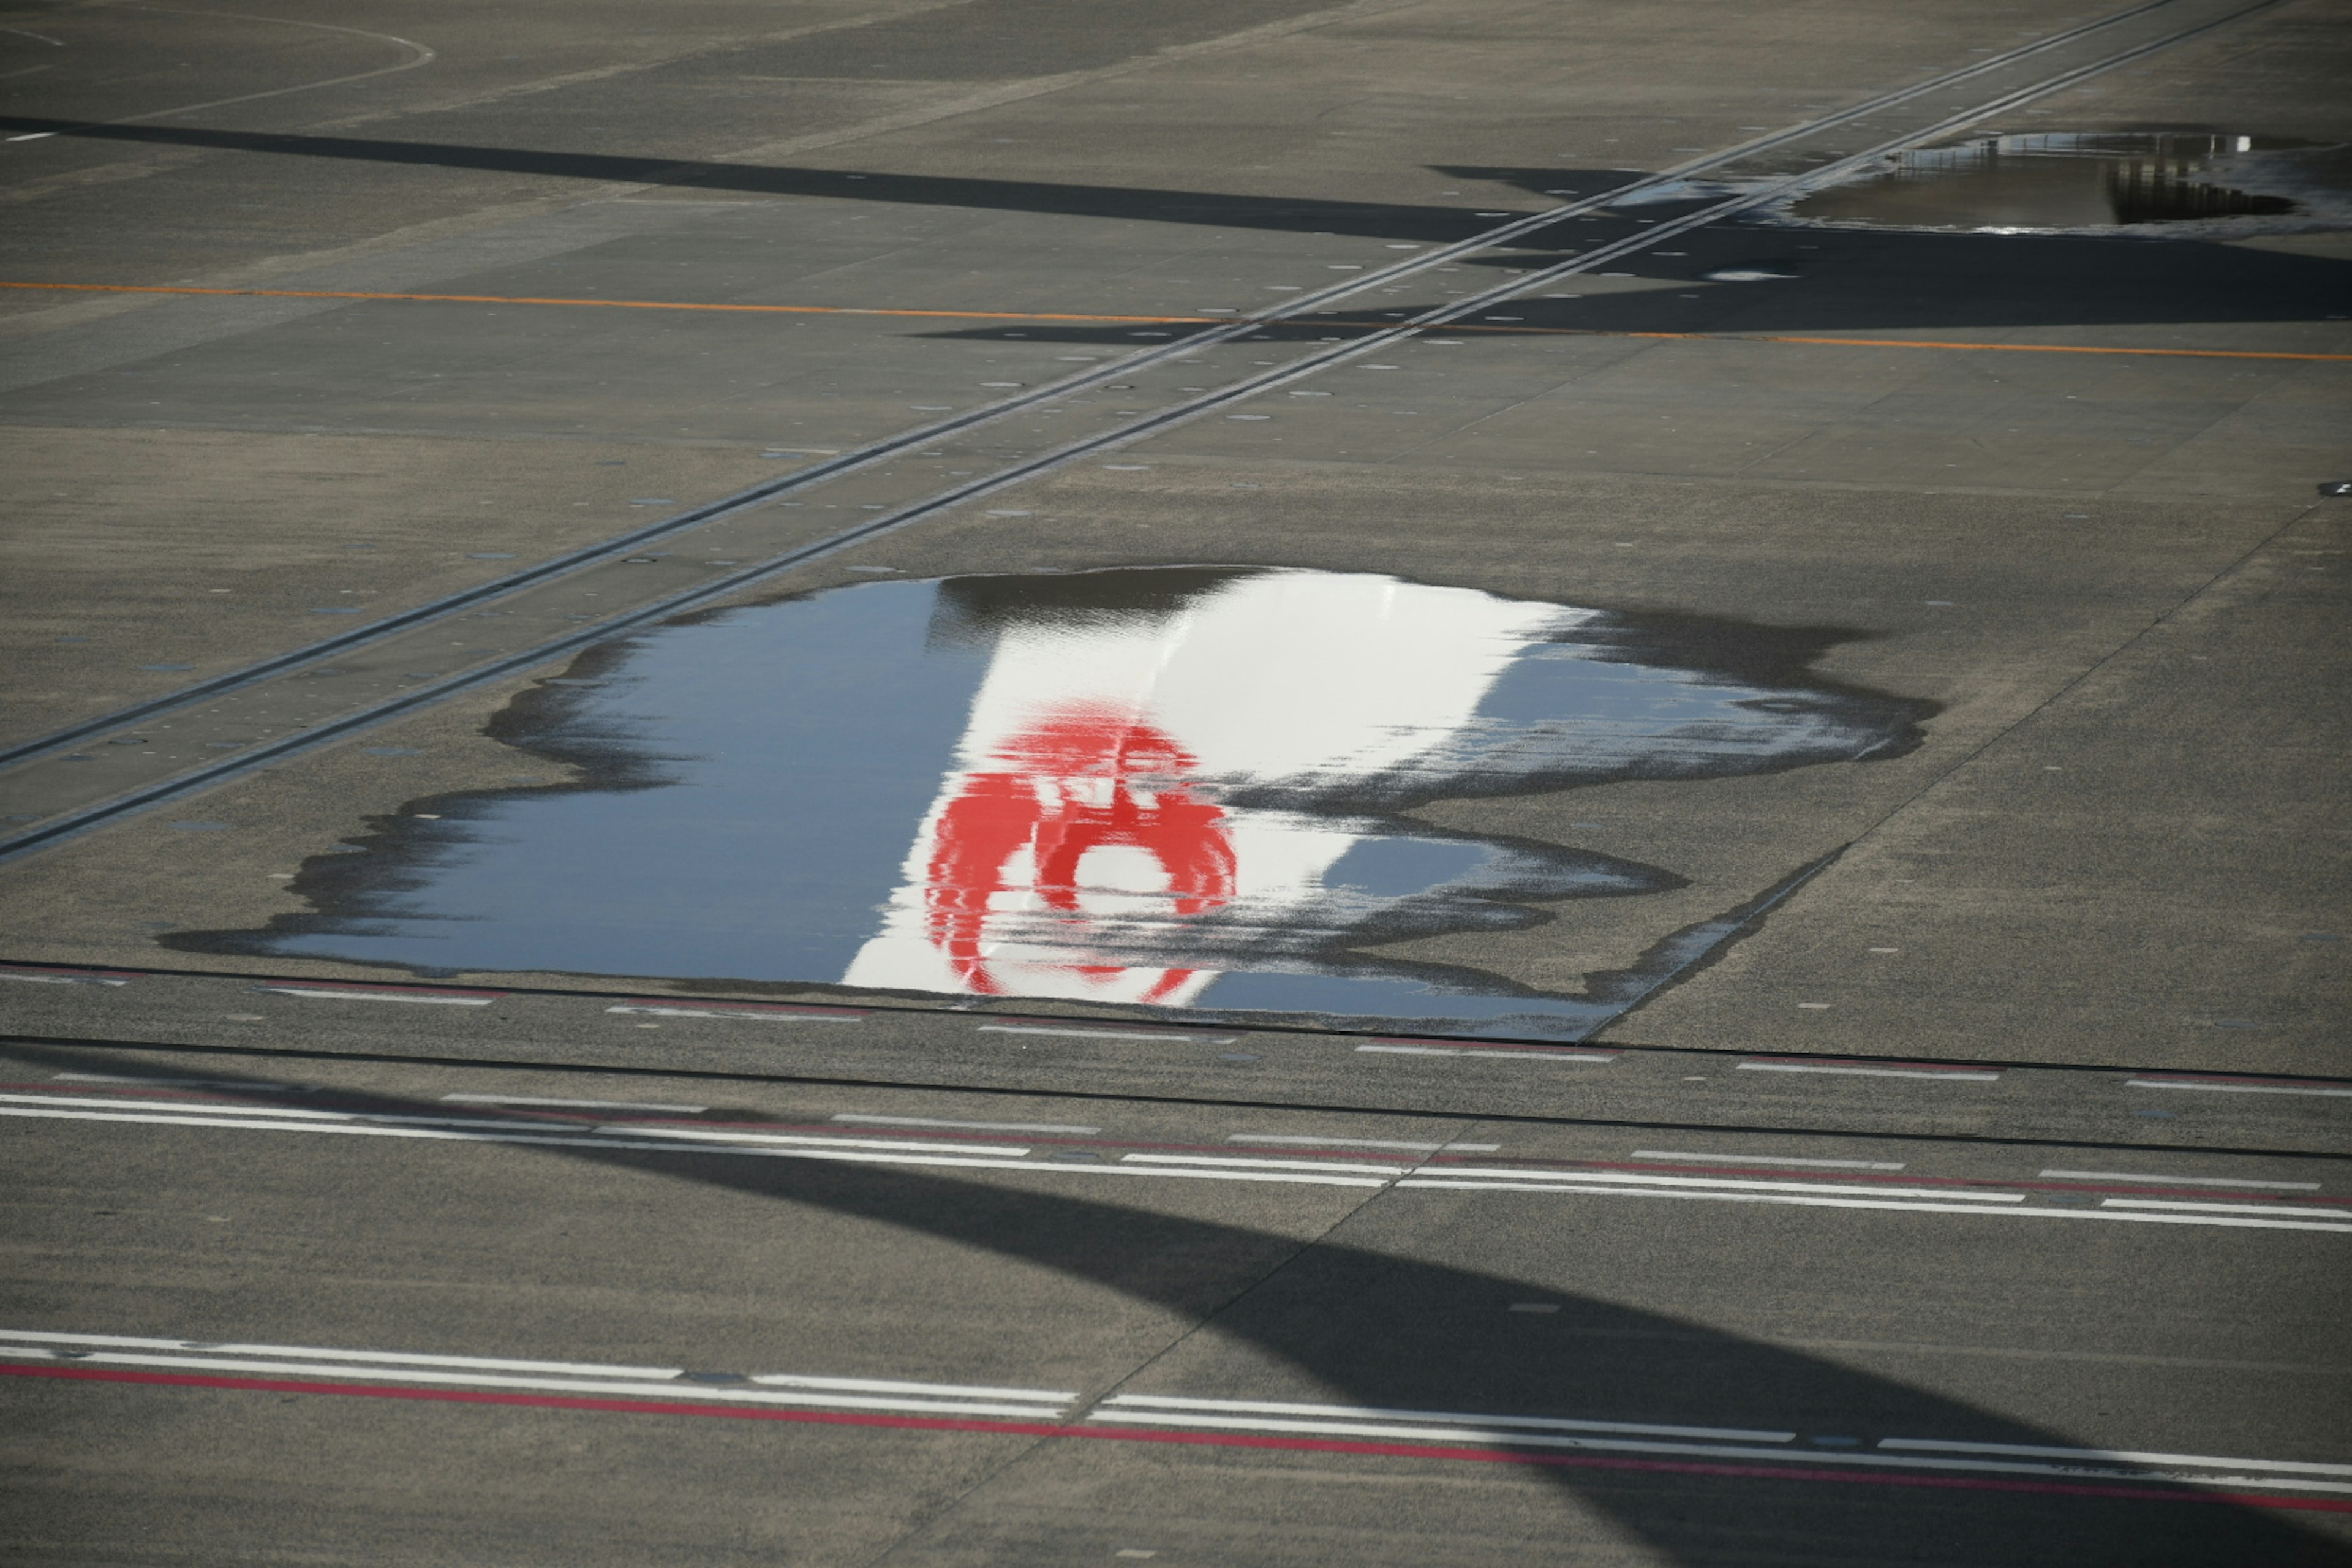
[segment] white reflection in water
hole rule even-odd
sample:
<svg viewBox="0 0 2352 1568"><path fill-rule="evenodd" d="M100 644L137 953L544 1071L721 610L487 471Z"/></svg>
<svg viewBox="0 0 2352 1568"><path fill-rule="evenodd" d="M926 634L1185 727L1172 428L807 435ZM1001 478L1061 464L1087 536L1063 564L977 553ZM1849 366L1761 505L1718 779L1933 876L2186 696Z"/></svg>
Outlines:
<svg viewBox="0 0 2352 1568"><path fill-rule="evenodd" d="M451 796L436 823L404 818L365 855L320 858L299 883L321 912L203 944L459 970L520 969L839 984L861 990L1076 999L1561 1033L1584 1029L1621 1004L1608 994L1549 995L1482 972L1367 957L1370 942L1531 924L1547 900L1655 892L1682 884L1669 871L1540 842L1452 834L1396 815L1436 797L1514 794L1630 778L1671 779L1769 771L1910 750L1927 705L1829 686L1803 668L1834 636L1611 613L1363 574L1244 568L1172 568L859 585L663 627L585 667L594 679L534 693L505 727L511 742L588 767L591 788Z"/></svg>

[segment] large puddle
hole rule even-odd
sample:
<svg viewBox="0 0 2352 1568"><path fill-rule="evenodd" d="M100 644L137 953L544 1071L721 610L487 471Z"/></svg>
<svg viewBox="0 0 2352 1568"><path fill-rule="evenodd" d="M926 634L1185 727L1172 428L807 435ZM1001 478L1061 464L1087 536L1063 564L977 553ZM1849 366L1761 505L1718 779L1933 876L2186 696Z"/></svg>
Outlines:
<svg viewBox="0 0 2352 1568"><path fill-rule="evenodd" d="M1818 192L1783 208L1783 216L1816 223L1988 232L2080 231L2316 215L2315 207L2341 208L2340 191L2329 191L2331 171L2306 155L2315 143L2252 135L2180 132L2052 132L1993 135L1901 153L1881 173Z"/></svg>
<svg viewBox="0 0 2352 1568"><path fill-rule="evenodd" d="M1415 963L1367 950L1406 936L1522 928L1559 900L1633 900L1685 885L1674 871L1562 844L1446 832L1402 815L1433 799L1537 793L1630 779L1701 779L1893 756L1916 747L1929 704L1835 686L1807 668L1833 637L1734 623L1609 612L1363 574L1265 568L1186 567L868 583L689 619L610 647L516 701L492 729L507 743L585 770L582 784L445 795L387 819L353 851L314 858L295 885L318 910L257 931L177 939L174 944L398 965L429 973L523 971L801 984L968 997L1045 997L1318 1020L1573 1037L1655 981L1622 972L1549 994L1475 969ZM1696 936L1659 932L1654 963L1685 963Z"/></svg>

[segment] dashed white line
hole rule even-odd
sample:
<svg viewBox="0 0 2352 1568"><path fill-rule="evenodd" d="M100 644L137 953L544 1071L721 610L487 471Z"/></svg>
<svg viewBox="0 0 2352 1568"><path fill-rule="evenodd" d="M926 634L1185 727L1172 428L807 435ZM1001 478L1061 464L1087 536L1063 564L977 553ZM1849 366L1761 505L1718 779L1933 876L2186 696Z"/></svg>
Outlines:
<svg viewBox="0 0 2352 1568"><path fill-rule="evenodd" d="M468 1006L486 1006L498 998L494 994L477 994L347 989L283 984L263 984L251 987L255 991L314 999L354 1000Z"/></svg>
<svg viewBox="0 0 2352 1568"><path fill-rule="evenodd" d="M0 1330L0 1342L26 1342L44 1344L202 1352L218 1354L351 1361L484 1370L589 1374L610 1377L667 1379L682 1375L684 1369L399 1352L354 1351L255 1342L221 1342L133 1336L102 1335L72 1332Z"/></svg>
<svg viewBox="0 0 2352 1568"><path fill-rule="evenodd" d="M1929 1198L1958 1203L2022 1204L2024 1194L1882 1185L1831 1185L1819 1182L1651 1174L1640 1173L1499 1168L1470 1166L1448 1170L1424 1168L1421 1174L1431 1177L1498 1179L1513 1182L1567 1183L1717 1191L1824 1193L1835 1195Z"/></svg>
<svg viewBox="0 0 2352 1568"><path fill-rule="evenodd" d="M1590 1184L1549 1184L1409 1177L1396 1182L1398 1188L1466 1191L1509 1191L1529 1194L1633 1196L1907 1212L1979 1215L2035 1218L2187 1224L2231 1227L2352 1233L2352 1224L2313 1220L2235 1217L2170 1212L2157 1213L2130 1210L2028 1207L1979 1207L1954 1202L1930 1202L1748 1191L1670 1189Z"/></svg>
<svg viewBox="0 0 2352 1568"><path fill-rule="evenodd" d="M50 1081L60 1082L116 1085L150 1089L203 1088L271 1093L300 1093L316 1092L311 1087L255 1080L236 1080L148 1077L143 1075L79 1073L53 1074Z"/></svg>
<svg viewBox="0 0 2352 1568"><path fill-rule="evenodd" d="M1292 1161L1216 1156L1141 1153L1123 1154L1122 1163L1142 1164L1199 1166L1240 1171L1289 1171L1349 1172L1386 1175L1402 1174L1404 1166L1328 1161Z"/></svg>
<svg viewBox="0 0 2352 1568"><path fill-rule="evenodd" d="M1960 1082L1998 1082L2000 1072L1937 1068L1868 1067L1822 1063L1801 1063L1776 1060L1748 1060L1737 1064L1738 1070L1767 1071L1850 1076L1866 1076Z"/></svg>
<svg viewBox="0 0 2352 1568"><path fill-rule="evenodd" d="M692 1007L651 1004L626 1004L609 1006L604 1010L608 1015L634 1015L656 1016L793 1022L835 1023L856 1024L864 1021L864 1014L829 1009L766 1007L755 1005Z"/></svg>
<svg viewBox="0 0 2352 1568"><path fill-rule="evenodd" d="M1630 1158L1654 1161L1795 1167L1815 1167L1895 1172L1906 1169L1905 1163L1851 1160L1652 1151L1636 1150Z"/></svg>
<svg viewBox="0 0 2352 1568"><path fill-rule="evenodd" d="M2352 1219L2352 1209L2331 1209L2277 1204L2235 1204L2111 1197L2101 1200L2103 1207L2186 1211L2200 1213L2262 1214L2275 1216L2324 1215Z"/></svg>
<svg viewBox="0 0 2352 1568"><path fill-rule="evenodd" d="M876 1379L777 1373L753 1375L747 1381L765 1386L790 1387L850 1392L908 1394L956 1397L1015 1399L1034 1403L1066 1404L1079 1397L1076 1391L1049 1391L1023 1388L948 1384Z"/></svg>
<svg viewBox="0 0 2352 1568"><path fill-rule="evenodd" d="M0 968L0 980L31 983L121 987L129 984L131 977L79 972Z"/></svg>
<svg viewBox="0 0 2352 1568"><path fill-rule="evenodd" d="M2270 1460L2158 1452L1902 1438L1887 1438L1875 1445L1882 1450L1956 1452L2035 1458L2068 1458L2141 1464L2210 1466L2335 1476L2352 1477L2352 1465L2295 1461Z"/></svg>
<svg viewBox="0 0 2352 1568"><path fill-rule="evenodd" d="M2284 1191L2318 1191L2321 1185L2316 1183L2284 1182L2241 1178L2193 1177L2155 1173L2081 1171L2065 1169L2047 1169L2037 1173L2041 1178L2084 1181L2114 1181L2142 1182L2164 1185L2197 1185Z"/></svg>
<svg viewBox="0 0 2352 1568"><path fill-rule="evenodd" d="M1334 1138L1275 1134L1235 1133L1227 1135L1228 1143L1260 1144L1291 1147L1320 1147L1388 1150L1412 1152L1496 1152L1501 1148L1498 1144L1457 1142L1448 1143L1402 1141Z"/></svg>
<svg viewBox="0 0 2352 1568"><path fill-rule="evenodd" d="M1360 1419L1446 1422L1486 1426L1612 1433L1782 1444L1795 1440L1795 1432L1599 1421L1548 1416L1507 1415L1318 1404L1227 1400L1139 1394L1117 1394L1105 1399L1097 1419L1107 1419L1114 1409L1122 1413L1146 1408L1194 1412Z"/></svg>
<svg viewBox="0 0 2352 1568"><path fill-rule="evenodd" d="M893 1140L865 1140L820 1135L786 1134L696 1128L648 1127L639 1124L598 1124L597 1131L628 1137L648 1137L695 1142L734 1143L779 1147L927 1152L983 1156L992 1160L1020 1159L1031 1152L1026 1147L974 1143L931 1143Z"/></svg>
<svg viewBox="0 0 2352 1568"><path fill-rule="evenodd" d="M677 1112L687 1114L698 1114L709 1110L709 1106L664 1102L646 1102L470 1093L449 1093L439 1096L441 1102L455 1103L556 1108Z"/></svg>
<svg viewBox="0 0 2352 1568"><path fill-rule="evenodd" d="M1103 1131L1100 1127L1076 1125L967 1121L850 1113L837 1113L829 1118L832 1122L846 1124L969 1130L1028 1133L1043 1135L1056 1134L1085 1136L1097 1134Z"/></svg>
<svg viewBox="0 0 2352 1568"><path fill-rule="evenodd" d="M1051 1419L1059 1413L1060 1402L1016 1404L802 1390L766 1390L701 1384L654 1385L646 1382L586 1376L556 1378L480 1372L302 1361L259 1360L216 1356L107 1351L75 1352L68 1358L79 1364L96 1363L205 1372L258 1373L277 1376L311 1374L350 1379L357 1371L373 1380L555 1392L573 1395L600 1394L713 1402ZM0 1355L60 1360L58 1351L0 1344Z"/></svg>
<svg viewBox="0 0 2352 1568"><path fill-rule="evenodd" d="M1055 1036L1125 1040L1141 1042L1188 1043L1227 1045L1234 1043L1238 1037L1211 1037L1189 1034L1158 1034L1119 1029L1093 1029L1009 1025L980 1025L976 1031L1026 1036Z"/></svg>
<svg viewBox="0 0 2352 1568"><path fill-rule="evenodd" d="M1384 1043L1357 1045L1355 1050L1360 1053L1444 1057L1475 1056L1493 1059L1500 1059L1605 1064L1617 1059L1613 1054L1583 1053L1544 1047L1521 1048L1467 1047L1440 1047Z"/></svg>
<svg viewBox="0 0 2352 1568"><path fill-rule="evenodd" d="M552 1123L143 1101L150 1110L134 1110L122 1100L83 1100L63 1096L0 1095L0 1116L185 1128L306 1132L559 1148L737 1155L1052 1174L1175 1178L1379 1188L1659 1197L1944 1214L2022 1214L2030 1216L2352 1233L2352 1213L2338 1221L2333 1209L2297 1218L2292 1209L2264 1209L2260 1215L2202 1212L2212 1205L2032 1208L1992 1206L2022 1204L2025 1194L1876 1187L1832 1187L1818 1182L1486 1168L1431 1169L1402 1178L1403 1166L1202 1155L1129 1154L1118 1163L1030 1161L1024 1147L940 1144L610 1122Z"/></svg>
<svg viewBox="0 0 2352 1568"><path fill-rule="evenodd" d="M2126 1080L2126 1087L2163 1089L2213 1092L2275 1094L2329 1097L2352 1097L2352 1088L2303 1085L2257 1084L2134 1079Z"/></svg>

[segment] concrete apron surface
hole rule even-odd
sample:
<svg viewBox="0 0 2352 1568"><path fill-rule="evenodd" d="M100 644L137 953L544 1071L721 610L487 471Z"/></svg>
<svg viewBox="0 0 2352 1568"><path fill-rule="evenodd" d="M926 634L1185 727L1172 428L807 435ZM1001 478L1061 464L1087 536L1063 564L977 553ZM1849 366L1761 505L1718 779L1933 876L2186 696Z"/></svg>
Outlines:
<svg viewBox="0 0 2352 1568"><path fill-rule="evenodd" d="M2329 843L2340 830L2341 506L2311 494L2340 465L2343 363L2011 349L2345 353L2340 262L2319 241L1892 234L1745 225L1702 228L1479 322L1330 368L772 579L738 605L862 581L1209 563L1313 569L1811 638L1811 679L1917 705L1921 744L1857 763L1416 804L1410 820L1439 834L1555 847L1662 870L1679 886L1540 905L1540 921L1365 937L1358 952L1570 996L1811 870L1810 880L1601 1032L1627 1043L2327 1073L2345 984ZM97 255L56 246L14 263L58 282L194 278L205 286L478 296L473 301L25 296L1 416L26 474L19 628L24 738L341 629L319 611L394 610L1139 347L1134 322L1008 321L952 312L1189 317L1254 309L1580 190L1589 194L2055 27L2036 7L1811 23L1830 50L1769 11L1661 29L1609 12L1375 5L1132 38L1055 73L905 53L924 30L868 27L879 76L762 99L756 59L691 52L517 96L495 85L404 108L278 97L220 110L240 145L50 137L10 156L58 158L16 193L76 240L133 179L160 216ZM570 658L19 860L0 879L0 916L17 960L406 979L409 969L240 951L215 937L307 911L313 870L355 837L469 791L564 787L579 773L499 738L501 713ZM2326 135L2333 83L2305 45L2336 13L2289 5L2012 112L1995 130L2230 121L2259 101L2265 133ZM1304 326L1237 340L905 457L732 527L769 552L823 536L1000 458L1312 351L1354 328ZM906 1000L841 976L468 966L460 949L437 980ZM1563 255L1552 235L1327 311L1345 321L1433 303ZM747 302L950 313L761 317L505 303L544 299ZM200 761L195 716L49 772ZM477 156L545 139L567 103L596 110L584 163ZM475 618L413 634L461 665L500 627ZM326 713L405 677L318 671ZM665 891L625 878L593 891L624 926ZM709 533L637 569L683 574L736 535ZM760 125L675 112L688 84ZM272 251L298 195L318 243ZM347 39L321 76L397 54ZM695 160L692 189L649 180L658 160ZM1598 239L1633 232L1628 209L1590 218Z"/></svg>

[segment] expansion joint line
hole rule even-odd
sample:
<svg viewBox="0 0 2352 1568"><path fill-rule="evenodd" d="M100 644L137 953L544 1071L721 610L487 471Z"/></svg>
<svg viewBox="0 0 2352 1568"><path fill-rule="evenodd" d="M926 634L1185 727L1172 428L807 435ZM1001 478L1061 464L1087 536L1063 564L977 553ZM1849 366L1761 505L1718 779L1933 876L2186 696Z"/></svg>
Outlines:
<svg viewBox="0 0 2352 1568"><path fill-rule="evenodd" d="M1621 240L1195 398L1063 445L752 565L639 605L598 624L422 685L226 760L69 811L0 842L3 864L109 823L203 790L751 588L777 575L1094 454L1116 448L1465 318L1495 304L1851 174L1871 163L2285 2L2255 0L2224 14L2077 65L1822 166L1708 205ZM1596 195L1549 209L1209 330L832 458L813 468L273 658L1 751L0 768L31 760L113 729L180 710L608 561L650 543L1123 377L1304 316L1339 300L1623 202L1633 196L1875 114L2185 0L2148 2Z"/></svg>

